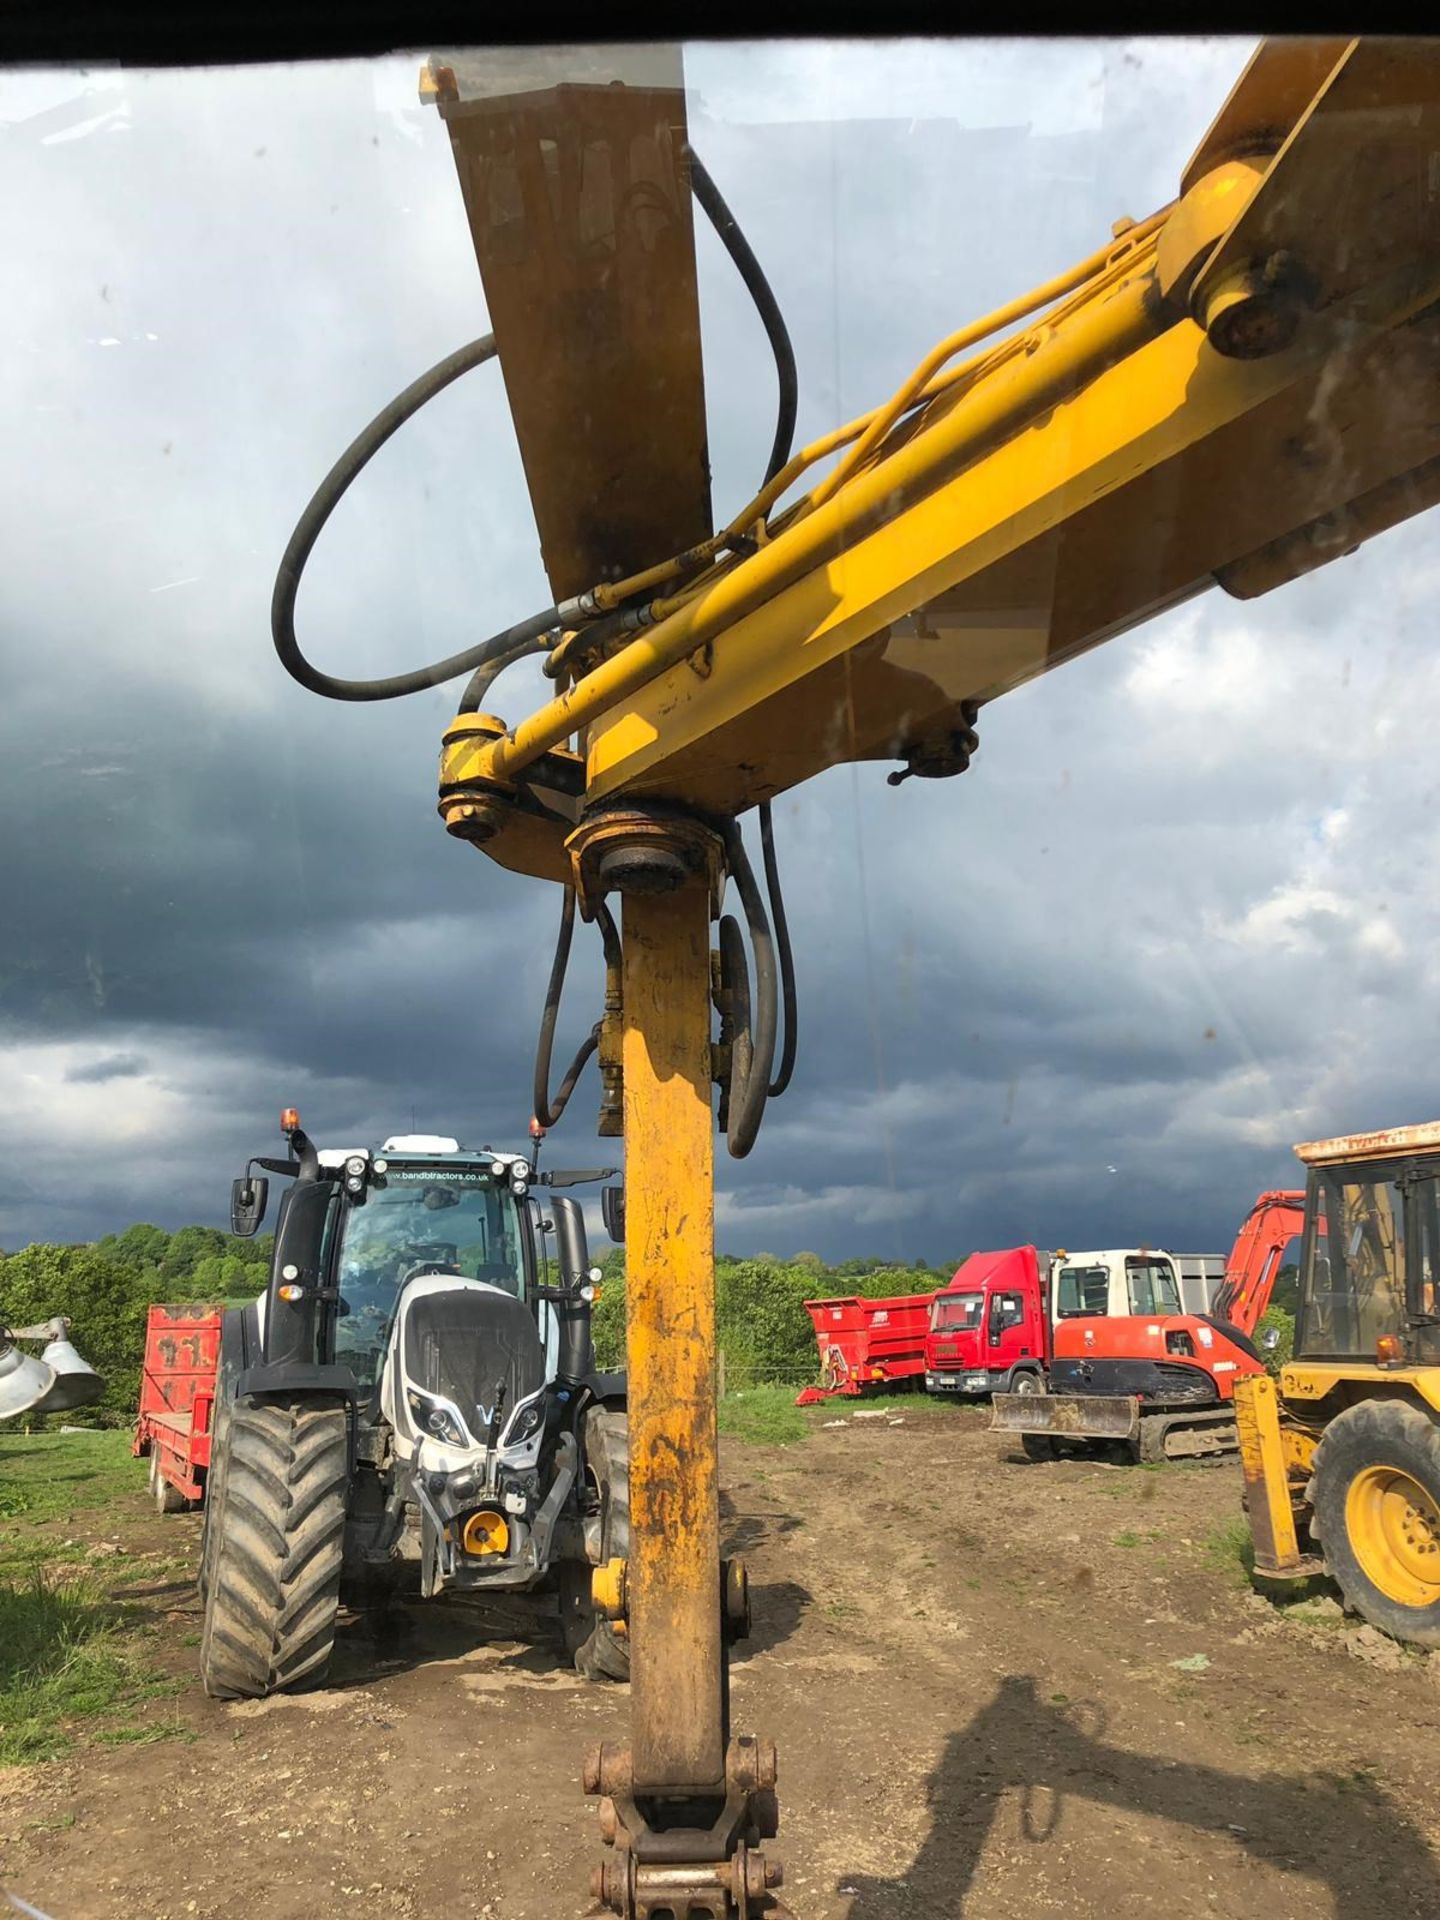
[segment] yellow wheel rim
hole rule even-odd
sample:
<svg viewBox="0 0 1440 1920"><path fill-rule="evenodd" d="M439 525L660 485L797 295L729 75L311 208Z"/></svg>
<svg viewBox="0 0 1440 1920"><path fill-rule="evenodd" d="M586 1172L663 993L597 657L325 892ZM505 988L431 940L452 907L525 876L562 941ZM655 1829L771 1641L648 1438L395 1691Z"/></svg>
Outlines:
<svg viewBox="0 0 1440 1920"><path fill-rule="evenodd" d="M1352 1482L1346 1498L1346 1525L1349 1541L1363 1572L1389 1600L1410 1608L1427 1608L1440 1601L1440 1506L1417 1480L1401 1469L1379 1464L1363 1469Z"/></svg>

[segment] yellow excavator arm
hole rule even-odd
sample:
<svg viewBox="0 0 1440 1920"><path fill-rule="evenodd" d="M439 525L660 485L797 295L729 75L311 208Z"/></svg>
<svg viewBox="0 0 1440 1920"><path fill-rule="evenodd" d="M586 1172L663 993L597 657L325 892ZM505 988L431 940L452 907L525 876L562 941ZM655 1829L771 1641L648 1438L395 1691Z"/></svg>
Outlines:
<svg viewBox="0 0 1440 1920"><path fill-rule="evenodd" d="M785 379L785 344L752 259L688 140L678 56L657 49L431 59L422 86L447 123L495 332L428 375L350 451L352 472L430 391L499 353L556 604L478 649L386 684L329 682L297 654L294 584L333 498L312 503L276 583L276 644L296 676L337 698L381 698L477 670L441 750L439 804L447 830L502 864L567 888L562 957L576 905L607 934L607 1013L597 1033L610 1113L623 1100L632 1546L628 1565L598 1570L595 1603L626 1626L632 1653L631 1739L592 1753L584 1770L611 1850L594 1890L622 1915L717 1920L774 1911L779 1871L758 1849L776 1831L774 1748L729 1729L727 1645L747 1624L743 1570L719 1559L712 1219L715 1086L731 1152L748 1152L767 1098L789 1078L795 1024L774 1072L786 953L767 819L771 799L838 762L894 761L893 778L950 776L967 768L987 702L1213 585L1248 599L1309 571L1440 499L1440 41L1311 40L1262 44L1182 175L1172 204L1114 233L1076 268L945 339L888 400L792 456L784 423L763 489L712 531L690 205L692 191L755 293ZM539 651L557 691L539 710L511 723L487 711L496 671ZM773 921L748 864L736 817L759 806ZM732 881L749 931L754 978L738 918L718 915Z"/></svg>
<svg viewBox="0 0 1440 1920"><path fill-rule="evenodd" d="M549 648L556 697L514 725L472 706L445 732L439 806L448 830L507 866L573 886L588 918L622 897L623 992L612 1015L623 1063L632 1550L623 1590L632 1650L631 1740L591 1755L585 1783L603 1798L603 1835L615 1848L594 1889L622 1915L745 1916L770 1910L779 1870L756 1850L773 1831L774 1749L729 1734L725 1658L738 1607L720 1589L714 1367L712 1081L719 1081L732 1150L747 1151L767 1089L775 1030L762 1024L768 933L734 824L736 816L842 761L898 760L899 776L945 777L968 766L981 706L1213 584L1249 599L1308 571L1440 499L1440 45L1357 41L1267 42L1248 67L1182 176L1174 204L1116 233L1076 269L943 341L885 404L795 455L716 534L697 538L694 501L677 552L571 591ZM735 921L723 922L713 969L709 933L729 875L737 880L757 960L754 1016ZM712 1052L712 985L722 1027Z"/></svg>

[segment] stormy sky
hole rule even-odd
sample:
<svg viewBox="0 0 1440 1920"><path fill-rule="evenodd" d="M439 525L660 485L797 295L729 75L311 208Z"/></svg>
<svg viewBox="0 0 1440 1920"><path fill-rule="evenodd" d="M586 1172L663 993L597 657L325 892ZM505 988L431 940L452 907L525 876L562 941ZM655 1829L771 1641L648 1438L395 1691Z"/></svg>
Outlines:
<svg viewBox="0 0 1440 1920"><path fill-rule="evenodd" d="M0 74L0 254L10 265L0 377L0 671L0 1246L92 1236L135 1220L223 1222L229 1179L247 1152L275 1150L282 1104L338 1145L416 1126L503 1146L524 1139L533 1043L559 900L447 839L434 813L435 756L457 689L364 708L323 703L282 675L267 630L273 570L297 513L342 446L395 391L487 324L447 137L414 91L421 52L389 61L216 72ZM1259 1188L1292 1180L1294 1139L1433 1117L1437 990L1434 788L1440 523L1431 515L1259 603L1208 595L985 709L978 759L963 780L886 788L881 767L835 770L776 806L802 992L800 1071L744 1165L718 1158L720 1249L949 1259L977 1246L1153 1244L1222 1251ZM1117 217L1162 205L1252 44L1222 41L696 46L685 51L692 136L770 273L797 345L803 439L881 399L938 336L1094 250ZM299 602L302 636L323 665L354 675L392 671L453 651L549 599L499 380L484 368L447 392L383 452L323 535ZM758 322L711 234L698 236L714 499L723 512L754 490L773 429L773 382ZM598 954L580 930L564 1024L576 1040L598 1012ZM594 1078L586 1078L549 1155L594 1164ZM496 703L515 719L546 683L522 668Z"/></svg>

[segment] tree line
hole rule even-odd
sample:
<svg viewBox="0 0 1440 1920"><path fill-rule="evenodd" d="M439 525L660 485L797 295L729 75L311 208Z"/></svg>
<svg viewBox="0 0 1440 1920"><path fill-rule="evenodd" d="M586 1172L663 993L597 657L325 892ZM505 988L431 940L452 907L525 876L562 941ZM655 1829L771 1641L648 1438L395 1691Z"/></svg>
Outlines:
<svg viewBox="0 0 1440 1920"><path fill-rule="evenodd" d="M241 1304L257 1297L268 1283L273 1236L242 1240L216 1229L189 1225L172 1233L147 1223L84 1245L36 1244L0 1257L0 1324L22 1325L64 1314L72 1323L72 1339L80 1352L106 1380L105 1398L79 1418L123 1426L133 1420L137 1406L147 1311L151 1304L194 1302ZM880 1257L830 1264L804 1251L785 1261L767 1253L748 1258L718 1257L716 1268L718 1334L730 1387L771 1380L804 1383L819 1374L815 1335L803 1303L808 1298L857 1293L870 1297L932 1291L959 1265L901 1267ZM595 1314L596 1352L604 1366L624 1365L624 1255L617 1247L603 1262L605 1276Z"/></svg>
<svg viewBox="0 0 1440 1920"><path fill-rule="evenodd" d="M93 1243L63 1245L39 1243L0 1257L0 1324L25 1325L63 1315L72 1322L71 1338L81 1354L107 1381L103 1400L79 1418L124 1426L134 1419L137 1407L147 1311L151 1304L201 1301L231 1304L256 1297L268 1282L273 1236L244 1241L212 1227L188 1226L171 1233L153 1225L138 1224Z"/></svg>

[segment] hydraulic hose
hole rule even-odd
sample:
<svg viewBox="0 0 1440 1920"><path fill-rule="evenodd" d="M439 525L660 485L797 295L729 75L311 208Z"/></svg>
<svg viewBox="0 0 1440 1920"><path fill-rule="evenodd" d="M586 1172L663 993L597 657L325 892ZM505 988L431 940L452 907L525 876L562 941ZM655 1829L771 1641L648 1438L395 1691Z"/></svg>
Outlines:
<svg viewBox="0 0 1440 1920"><path fill-rule="evenodd" d="M543 1009L535 1061L533 1093L535 1118L546 1131L556 1125L563 1114L580 1075L599 1045L601 1025L598 1021L577 1052L552 1099L549 1086L555 1032L573 935L576 901L575 889L567 884L563 890L561 922Z"/></svg>
<svg viewBox="0 0 1440 1920"><path fill-rule="evenodd" d="M768 1088L769 1097L778 1097L785 1092L793 1076L797 1046L798 997L793 956L774 846L772 807L768 800L760 803L759 814L762 854L776 947L778 951L784 1034L779 1072Z"/></svg>
<svg viewBox="0 0 1440 1920"><path fill-rule="evenodd" d="M798 380L794 351L779 305L754 253L718 188L692 147L687 147L694 195L733 262L761 318L774 355L778 386L777 419L773 444L764 476L764 485L769 484L789 460L794 435L798 403Z"/></svg>
<svg viewBox="0 0 1440 1920"><path fill-rule="evenodd" d="M333 465L297 522L279 566L272 598L271 621L275 650L290 676L310 690L328 698L352 702L369 702L403 697L440 684L463 673L493 665L497 672L563 624L559 608L552 606L513 627L431 665L405 673L373 680L349 680L330 675L315 667L301 652L295 630L295 605L302 574L316 540L342 497L373 456L420 408L464 374L496 356L495 336L487 334L454 352L418 378L374 417Z"/></svg>
<svg viewBox="0 0 1440 1920"><path fill-rule="evenodd" d="M737 824L732 821L725 827L728 861L747 918L755 966L753 1028L748 1069L737 1078L733 1067L728 1107L727 1145L732 1158L746 1158L757 1136L769 1091L778 1017L778 990L774 942L764 906Z"/></svg>

